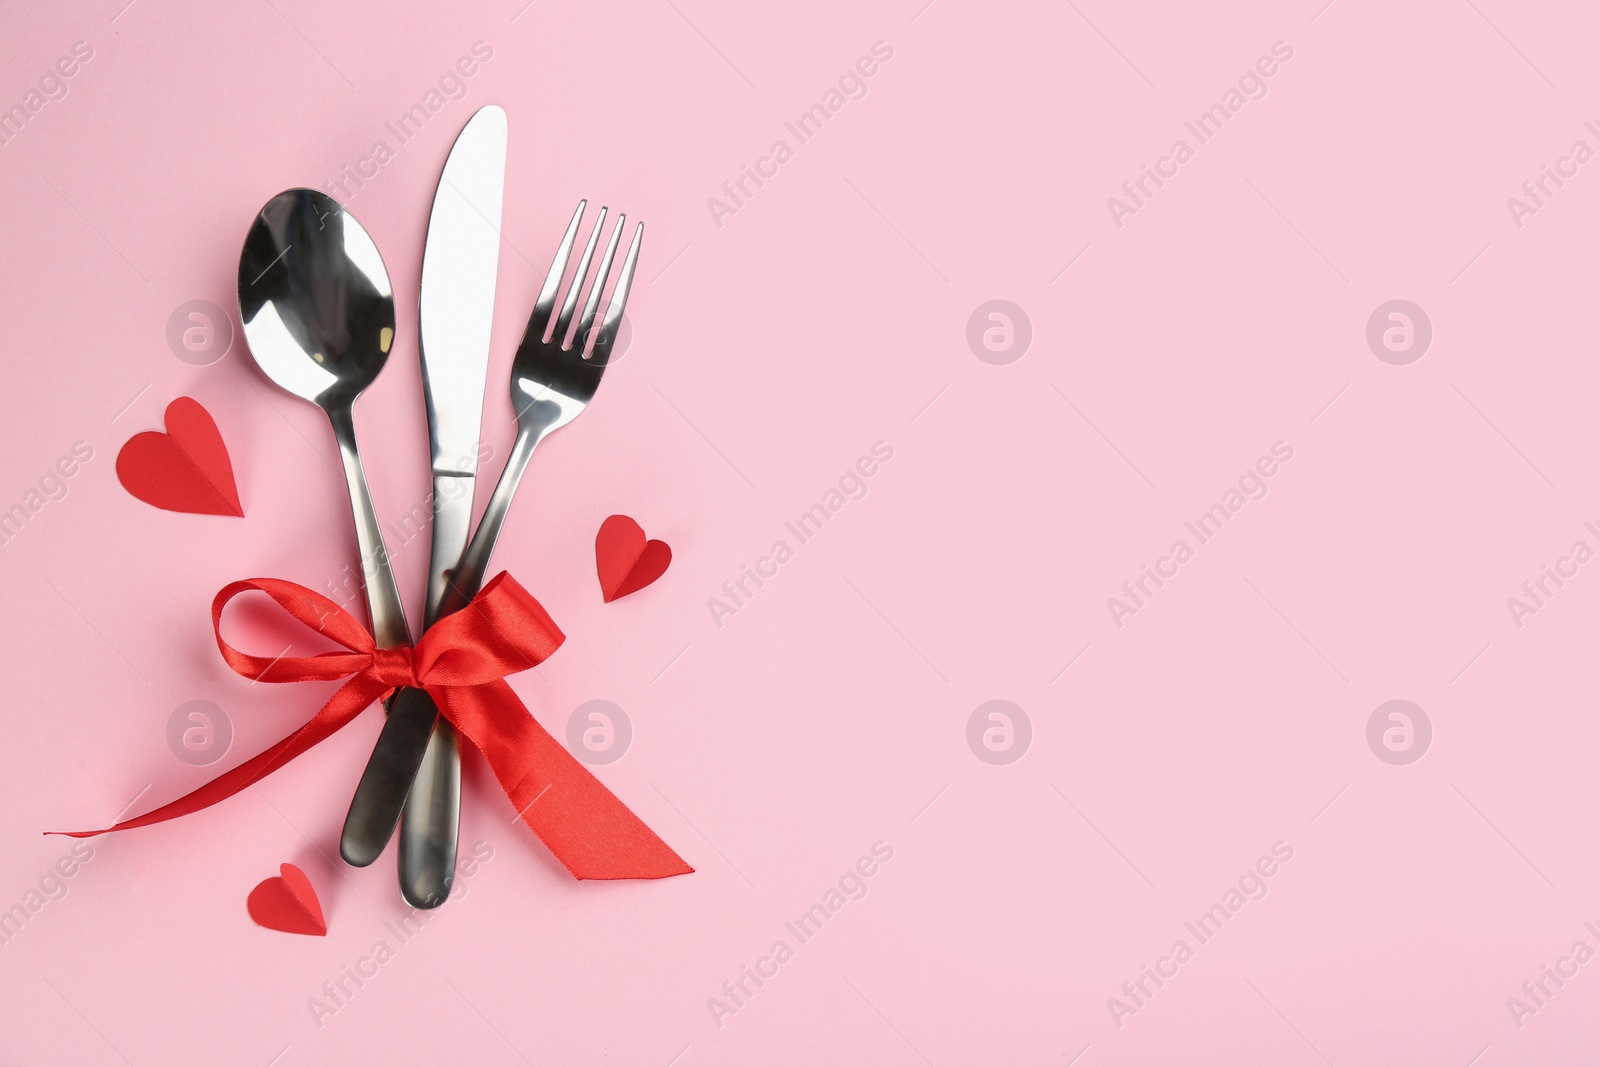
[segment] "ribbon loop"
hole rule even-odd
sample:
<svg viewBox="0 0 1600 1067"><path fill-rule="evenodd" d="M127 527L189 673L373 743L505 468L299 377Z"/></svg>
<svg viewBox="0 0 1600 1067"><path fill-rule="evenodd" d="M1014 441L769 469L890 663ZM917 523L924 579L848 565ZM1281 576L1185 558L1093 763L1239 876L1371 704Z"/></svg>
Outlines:
<svg viewBox="0 0 1600 1067"><path fill-rule="evenodd" d="M343 727L364 709L402 686L425 688L444 715L483 755L522 819L577 878L659 878L692 872L691 868L539 725L504 679L543 661L561 645L565 637L537 600L504 571L487 584L467 607L437 622L414 647L378 648L368 629L331 599L289 581L261 578L230 583L213 600L212 615L219 650L230 667L243 676L269 682L346 680L311 720L276 745L171 803L103 830L68 832L67 836L84 837L166 821L211 806L253 784ZM220 634L225 604L246 591L262 591L292 617L348 650L303 657L262 658L233 649Z"/></svg>
<svg viewBox="0 0 1600 1067"><path fill-rule="evenodd" d="M538 601L504 571L489 582L467 607L440 620L423 636L416 649L417 674L424 686L469 686L486 684L537 665L553 653L565 637ZM530 628L535 634L554 634L554 643L541 644L521 639Z"/></svg>

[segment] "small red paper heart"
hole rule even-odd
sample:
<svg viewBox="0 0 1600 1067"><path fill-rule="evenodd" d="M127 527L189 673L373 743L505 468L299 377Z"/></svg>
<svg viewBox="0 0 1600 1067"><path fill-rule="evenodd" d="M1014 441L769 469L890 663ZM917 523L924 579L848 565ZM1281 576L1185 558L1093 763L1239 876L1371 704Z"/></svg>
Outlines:
<svg viewBox="0 0 1600 1067"><path fill-rule="evenodd" d="M166 433L150 431L137 434L126 442L117 456L116 469L119 480L130 495L162 509L190 513L243 516L227 449L212 416L195 400L181 396L170 403L165 412Z"/></svg>
<svg viewBox="0 0 1600 1067"><path fill-rule="evenodd" d="M280 866L281 876L268 878L256 886L247 897L247 909L252 919L260 926L282 932L326 936L327 928L316 893L307 876L296 865L285 863Z"/></svg>
<svg viewBox="0 0 1600 1067"><path fill-rule="evenodd" d="M612 515L603 522L596 537L597 570L605 602L609 602L648 586L664 573L671 561L671 549L664 541L646 540L645 533L636 521L626 515Z"/></svg>

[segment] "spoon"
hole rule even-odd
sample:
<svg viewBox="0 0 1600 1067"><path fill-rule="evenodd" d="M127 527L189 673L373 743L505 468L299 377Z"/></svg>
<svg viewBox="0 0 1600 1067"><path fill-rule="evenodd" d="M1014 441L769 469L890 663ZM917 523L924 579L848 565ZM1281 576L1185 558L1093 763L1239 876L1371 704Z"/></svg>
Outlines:
<svg viewBox="0 0 1600 1067"><path fill-rule="evenodd" d="M392 287L382 260L368 232L334 200L321 192L302 188L285 191L269 200L252 224L241 253L238 280L241 320L251 356L269 379L288 392L318 405L328 416L341 453L351 501L374 636L380 648L410 643L409 630L357 449L352 413L353 401L381 372L393 343L396 319Z"/></svg>

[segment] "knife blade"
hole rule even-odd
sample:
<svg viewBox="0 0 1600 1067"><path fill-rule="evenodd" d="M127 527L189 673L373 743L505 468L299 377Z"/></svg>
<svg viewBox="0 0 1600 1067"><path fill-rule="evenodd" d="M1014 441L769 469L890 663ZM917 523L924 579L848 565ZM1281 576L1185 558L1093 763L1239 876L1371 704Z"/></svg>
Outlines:
<svg viewBox="0 0 1600 1067"><path fill-rule="evenodd" d="M505 110L491 104L476 112L461 131L445 164L433 204L426 240L419 298L421 358L434 486L432 536L425 627L436 622L448 590L447 576L469 542L498 262L508 128ZM403 896L415 907L435 907L447 897L454 872L459 814L459 752L455 735L424 691L409 688L398 694L353 800L340 848L347 862L376 859L400 820L400 879Z"/></svg>
<svg viewBox="0 0 1600 1067"><path fill-rule="evenodd" d="M455 565L468 541L480 442L498 264L508 127L505 110L491 104L479 110L464 127L447 160L434 201L426 240L419 298L421 359L435 487L433 534L427 602L430 625L444 597L446 571Z"/></svg>

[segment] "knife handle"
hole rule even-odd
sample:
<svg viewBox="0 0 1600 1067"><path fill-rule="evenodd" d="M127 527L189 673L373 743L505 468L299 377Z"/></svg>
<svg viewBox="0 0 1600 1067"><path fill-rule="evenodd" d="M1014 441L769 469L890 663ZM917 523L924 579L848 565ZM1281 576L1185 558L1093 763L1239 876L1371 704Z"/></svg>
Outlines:
<svg viewBox="0 0 1600 1067"><path fill-rule="evenodd" d="M404 799L400 826L400 892L413 907L438 907L449 895L456 872L456 846L461 836L461 761L459 737L445 718L439 716L417 756L418 766L410 765L411 752L400 753L397 766L416 770L416 777L406 776L412 797ZM437 612L439 618L460 610L480 589L510 504L542 433L520 426L514 444L470 544L450 571L445 571ZM409 727L405 737L395 737L395 746L417 741ZM395 716L393 712L377 742L381 748ZM385 840L395 825L384 826Z"/></svg>
<svg viewBox="0 0 1600 1067"><path fill-rule="evenodd" d="M459 736L450 724L441 716L436 721L421 764L405 802L399 833L398 873L402 895L413 907L431 909L443 903L451 891L455 869L459 834L460 774Z"/></svg>

